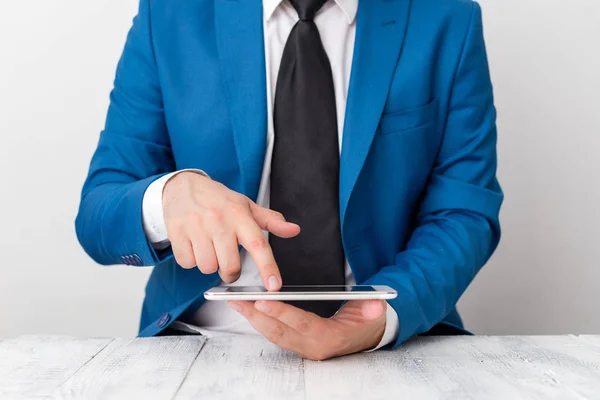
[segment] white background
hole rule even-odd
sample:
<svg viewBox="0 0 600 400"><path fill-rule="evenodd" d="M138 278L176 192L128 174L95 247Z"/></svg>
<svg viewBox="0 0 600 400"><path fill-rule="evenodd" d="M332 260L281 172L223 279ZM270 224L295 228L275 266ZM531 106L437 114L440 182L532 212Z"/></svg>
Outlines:
<svg viewBox="0 0 600 400"><path fill-rule="evenodd" d="M502 213L504 234L501 246L459 304L468 327L479 333L507 334L600 333L600 99L600 3L596 0L480 0L484 10L486 36L499 113L499 176L507 197ZM80 189L104 119L116 64L137 5L137 0L114 0L98 2L69 0L1 1L0 7L0 338L24 334L67 334L87 336L135 335L148 269L96 266L81 250L75 237L73 221L77 210Z"/></svg>

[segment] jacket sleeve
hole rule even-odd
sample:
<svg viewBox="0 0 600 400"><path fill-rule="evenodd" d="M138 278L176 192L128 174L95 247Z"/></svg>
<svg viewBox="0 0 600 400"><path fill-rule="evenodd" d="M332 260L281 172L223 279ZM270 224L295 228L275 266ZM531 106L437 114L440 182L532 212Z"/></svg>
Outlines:
<svg viewBox="0 0 600 400"><path fill-rule="evenodd" d="M142 222L142 201L145 190L154 180L175 169L164 114L162 97L152 44L149 0L141 0L138 14L134 19L124 50L118 65L105 126L90 165L89 173L83 187L78 215L75 224L78 239L85 250L97 263L104 264L154 265L160 258L146 238Z"/></svg>
<svg viewBox="0 0 600 400"><path fill-rule="evenodd" d="M385 284L398 290L398 298L389 301L399 316L399 334L395 346L416 335L427 331L443 319L452 311L460 297L498 245L500 237L499 211L504 196L496 178L496 116L482 26L481 8L473 1L471 20L454 78L443 141L417 217L417 225L405 250L396 256L396 264L382 268L367 284Z"/></svg>

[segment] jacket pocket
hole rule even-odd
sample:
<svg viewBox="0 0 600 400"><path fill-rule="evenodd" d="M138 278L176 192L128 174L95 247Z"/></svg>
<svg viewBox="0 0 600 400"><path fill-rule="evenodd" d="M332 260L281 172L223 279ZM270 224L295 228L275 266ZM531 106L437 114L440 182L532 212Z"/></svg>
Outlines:
<svg viewBox="0 0 600 400"><path fill-rule="evenodd" d="M379 126L379 134L383 136L410 131L420 130L422 128L432 125L435 121L437 113L438 104L437 99L434 99L424 106L383 114Z"/></svg>

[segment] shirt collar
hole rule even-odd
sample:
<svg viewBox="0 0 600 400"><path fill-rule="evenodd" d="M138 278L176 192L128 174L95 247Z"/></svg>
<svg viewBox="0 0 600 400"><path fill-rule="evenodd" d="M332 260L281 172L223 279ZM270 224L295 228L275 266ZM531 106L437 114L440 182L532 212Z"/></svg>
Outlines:
<svg viewBox="0 0 600 400"><path fill-rule="evenodd" d="M340 7L345 14L349 25L352 24L355 20L358 8L358 0L334 0L338 7ZM267 21L271 18L275 11L280 5L284 0L263 0L263 7L264 17Z"/></svg>

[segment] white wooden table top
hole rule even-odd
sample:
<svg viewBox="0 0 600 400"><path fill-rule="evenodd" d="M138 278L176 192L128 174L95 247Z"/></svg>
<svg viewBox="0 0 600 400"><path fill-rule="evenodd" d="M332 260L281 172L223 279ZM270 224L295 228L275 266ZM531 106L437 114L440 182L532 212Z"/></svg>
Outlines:
<svg viewBox="0 0 600 400"><path fill-rule="evenodd" d="M600 336L527 336L493 337L488 336L432 337L414 339L396 350L364 353L322 362L307 361L276 347L260 337L230 335L212 339L196 336L130 339L51 337L28 336L0 341L0 399L253 399L462 399L600 399Z"/></svg>

